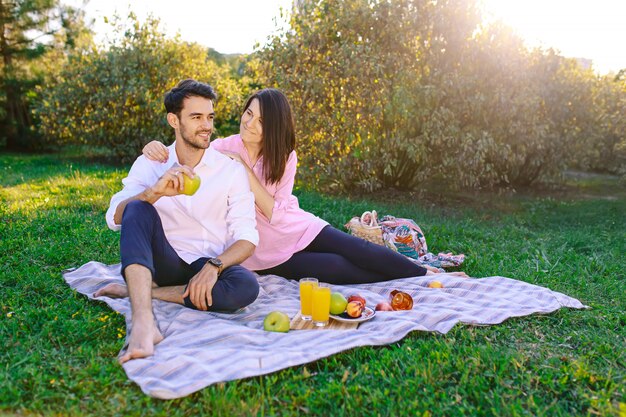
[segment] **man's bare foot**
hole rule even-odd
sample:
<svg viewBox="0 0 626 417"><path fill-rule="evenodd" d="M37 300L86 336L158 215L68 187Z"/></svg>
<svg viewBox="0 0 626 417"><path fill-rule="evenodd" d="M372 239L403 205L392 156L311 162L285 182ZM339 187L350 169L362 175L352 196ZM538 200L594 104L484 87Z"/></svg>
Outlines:
<svg viewBox="0 0 626 417"><path fill-rule="evenodd" d="M131 333L129 339L128 347L119 359L120 365L132 359L134 359L152 356L154 352L154 345L158 344L164 338L152 317L145 319L138 317L133 322Z"/></svg>
<svg viewBox="0 0 626 417"><path fill-rule="evenodd" d="M96 297L106 296L112 298L125 298L129 296L128 288L126 285L113 283L109 284L95 292L93 296Z"/></svg>

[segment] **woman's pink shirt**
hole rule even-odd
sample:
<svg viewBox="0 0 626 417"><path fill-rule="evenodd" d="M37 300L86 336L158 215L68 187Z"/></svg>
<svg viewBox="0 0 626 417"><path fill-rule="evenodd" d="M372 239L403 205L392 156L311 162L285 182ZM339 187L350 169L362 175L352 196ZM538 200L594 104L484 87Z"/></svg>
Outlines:
<svg viewBox="0 0 626 417"><path fill-rule="evenodd" d="M256 207L257 229L259 233L259 243L255 250L254 254L241 264L251 270L263 270L279 265L291 258L293 254L307 247L328 223L316 216L303 210L299 206L298 199L292 194L297 166L297 157L295 151L291 152L287 161L284 174L278 183L269 184L265 181L263 173L263 157L261 156L253 167L240 135L234 135L229 137L214 140L210 146L219 151L237 153L252 169L258 180L275 200L271 221Z"/></svg>

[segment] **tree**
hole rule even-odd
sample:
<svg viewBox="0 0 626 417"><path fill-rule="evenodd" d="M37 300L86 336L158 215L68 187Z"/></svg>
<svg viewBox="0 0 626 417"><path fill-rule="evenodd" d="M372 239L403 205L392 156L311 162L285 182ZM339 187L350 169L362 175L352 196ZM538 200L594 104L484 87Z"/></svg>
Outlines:
<svg viewBox="0 0 626 417"><path fill-rule="evenodd" d="M429 141L439 140L438 146L444 146L443 138L458 138L453 113L439 105L441 92L433 83L458 66L460 54L478 21L475 2L456 0L429 1L423 0L322 0L318 1L300 1L290 20L290 28L274 37L271 43L260 53L268 83L286 90L295 109L297 118L299 149L302 165L309 168L300 171L301 178L318 188L345 189L359 187L371 190L383 186L414 188L431 170Z"/></svg>
<svg viewBox="0 0 626 417"><path fill-rule="evenodd" d="M290 27L277 34L259 54L260 67L266 83L286 90L295 110L298 134L298 150L301 162L300 179L317 189L368 190L383 188L413 189L430 180L453 187L520 187L558 178L565 168L576 165L588 167L612 160L611 166L620 165L622 156L609 158L624 149L624 99L623 84L600 79L580 68L576 61L564 58L553 51L526 48L520 37L502 23L482 24L477 0L298 0L290 17Z"/></svg>
<svg viewBox="0 0 626 417"><path fill-rule="evenodd" d="M29 146L33 122L30 111L30 103L28 98L34 87L41 82L41 76L32 65L51 49L58 48L72 47L78 37L87 32L81 11L75 8L63 5L57 0L0 0L0 54L2 58L0 65L0 132L6 142L7 147L12 149Z"/></svg>
<svg viewBox="0 0 626 417"><path fill-rule="evenodd" d="M77 143L103 147L123 161L132 161L148 141L158 139L169 143L173 137L164 117L163 94L184 78L193 78L210 83L218 92L216 134L228 134L237 128L243 99L249 92L246 77L238 78L232 65L226 61L219 65L214 59L215 53L197 44L183 42L178 38L168 38L161 29L159 20L151 17L141 24L132 12L126 21L119 18L110 19L110 23L114 28L114 38L111 44L102 47L94 46L88 51L80 51L70 55L68 62L46 88L39 88L38 93L41 99L36 108L36 113L41 120L42 135L55 144Z"/></svg>

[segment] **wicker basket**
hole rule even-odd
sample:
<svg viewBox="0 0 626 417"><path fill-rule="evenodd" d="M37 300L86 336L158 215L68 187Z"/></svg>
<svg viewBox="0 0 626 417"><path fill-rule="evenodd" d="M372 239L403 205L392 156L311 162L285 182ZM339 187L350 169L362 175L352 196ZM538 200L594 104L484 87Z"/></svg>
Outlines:
<svg viewBox="0 0 626 417"><path fill-rule="evenodd" d="M363 239L380 245L384 245L382 229L378 224L376 211L366 211L359 217L353 217L345 226L351 234Z"/></svg>

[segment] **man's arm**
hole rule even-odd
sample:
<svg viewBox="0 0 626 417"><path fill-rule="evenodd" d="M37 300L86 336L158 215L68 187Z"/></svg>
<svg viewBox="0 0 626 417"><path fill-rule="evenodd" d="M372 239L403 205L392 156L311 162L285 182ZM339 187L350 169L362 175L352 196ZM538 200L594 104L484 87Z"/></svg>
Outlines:
<svg viewBox="0 0 626 417"><path fill-rule="evenodd" d="M234 171L230 188L226 197L228 208L226 218L226 224L228 231L228 235L232 237L233 244L224 251L221 255L217 256L223 263L223 268L241 263L251 255L259 241L259 237L256 227L256 223L254 203L254 196L250 190L246 172L240 164L233 162ZM193 304L200 310L207 310L212 304L212 290L218 278L218 268L208 263L202 270L191 279L183 297L189 296Z"/></svg>
<svg viewBox="0 0 626 417"><path fill-rule="evenodd" d="M124 200L117 204L113 218L115 224L120 225L122 221L122 217L127 204L135 200L145 201L153 204L164 196L174 196L180 194L184 188L183 172L191 178L194 176L192 169L186 166L176 166L166 171L152 187L148 187L137 194Z"/></svg>
<svg viewBox="0 0 626 417"><path fill-rule="evenodd" d="M232 162L233 166L233 180L227 198L227 205L226 224L231 242L245 240L250 242L256 246L259 241L259 235L256 226L256 214L254 198L254 194L251 192L247 174L244 167L240 164L236 162Z"/></svg>
<svg viewBox="0 0 626 417"><path fill-rule="evenodd" d="M189 296L192 303L199 309L205 311L212 305L212 290L218 278L218 268L210 263L206 263L204 267L191 279L183 295L183 298ZM222 271L230 266L239 264L252 255L255 245L246 240L238 240L221 254L217 258L221 260L223 265Z"/></svg>
<svg viewBox="0 0 626 417"><path fill-rule="evenodd" d="M256 246L248 240L244 240L237 241L223 252L220 256L217 256L222 262L223 265L222 270L230 266L241 264L245 260L252 255L254 251Z"/></svg>

